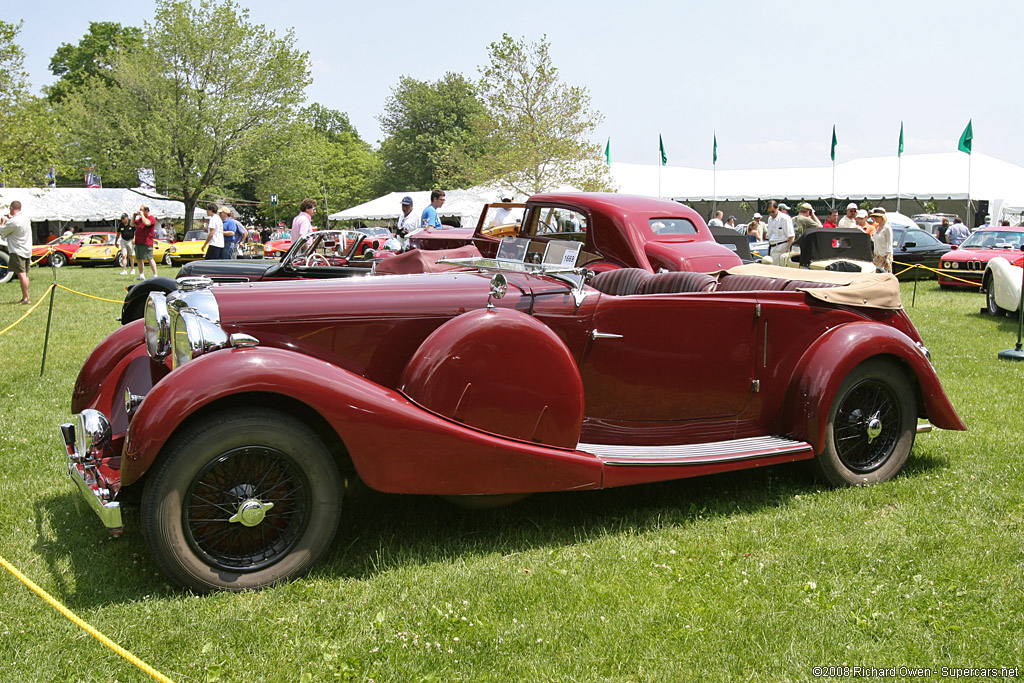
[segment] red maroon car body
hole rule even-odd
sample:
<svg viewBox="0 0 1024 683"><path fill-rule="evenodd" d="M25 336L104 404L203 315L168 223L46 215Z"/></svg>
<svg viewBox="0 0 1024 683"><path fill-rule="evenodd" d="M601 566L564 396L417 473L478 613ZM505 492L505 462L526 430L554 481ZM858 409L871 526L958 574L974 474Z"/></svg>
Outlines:
<svg viewBox="0 0 1024 683"><path fill-rule="evenodd" d="M833 483L868 484L894 476L911 450L919 416L946 430L965 428L946 397L915 328L899 304L898 282L890 275L797 272L782 268L720 274L614 269L593 276L580 268L501 262L480 256L465 270L426 274L191 287L150 296L145 320L125 325L99 344L78 375L72 401L77 424L62 426L73 481L110 530L120 532L119 494L142 488L141 518L157 562L173 579L196 590L257 588L304 572L329 546L340 513L338 472L383 492L456 496L472 500L653 482L814 458L821 462L852 438L871 458L843 462L844 472L820 466ZM602 244L606 260L636 246L654 267L640 236ZM866 282L886 293L880 298L856 289Z"/></svg>
<svg viewBox="0 0 1024 683"><path fill-rule="evenodd" d="M1021 264L1022 258L1019 251L1024 238L1024 227L997 226L976 230L960 246L945 254L940 258L938 281L942 287L965 287L977 291L982 284L987 265L990 259L999 256L1007 259L1012 263Z"/></svg>
<svg viewBox="0 0 1024 683"><path fill-rule="evenodd" d="M525 204L492 204L485 207L474 230L452 228L420 231L409 239L413 247L432 249L449 249L472 243L486 256L494 256L501 236L529 237L534 244L542 244L553 239L582 241L587 268L598 272L616 268L640 268L654 272L661 270L715 273L741 264L735 253L717 243L703 219L691 208L673 201L612 193L548 193L532 195ZM487 209L502 206L509 208L526 207L523 219L516 232L503 231L498 235L490 234ZM578 224L572 229L544 218L552 215L574 218ZM685 231L656 233L659 222L663 228L674 220L687 227Z"/></svg>

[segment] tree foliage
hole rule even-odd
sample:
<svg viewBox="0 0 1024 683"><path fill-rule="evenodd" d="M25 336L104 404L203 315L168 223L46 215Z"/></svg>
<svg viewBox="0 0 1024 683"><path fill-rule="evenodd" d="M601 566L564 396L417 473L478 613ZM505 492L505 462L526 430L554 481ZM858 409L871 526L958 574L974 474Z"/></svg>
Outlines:
<svg viewBox="0 0 1024 683"><path fill-rule="evenodd" d="M139 27L123 26L116 22L90 22L88 31L76 46L65 42L59 46L50 61L49 68L53 75L60 77L57 82L44 88L50 102L62 102L72 91L80 88L92 77L99 77L108 87L114 83L112 73L116 57L119 52L133 50L142 44L142 31Z"/></svg>
<svg viewBox="0 0 1024 683"><path fill-rule="evenodd" d="M134 50L116 52L108 87L99 76L87 79L87 86L69 94L65 115L80 146L80 153L123 168L153 168L159 188L185 201L187 229L190 225L193 208L205 193L243 179L248 151L289 124L310 80L308 55L291 47L296 42L290 29L281 38L263 26L249 23L247 11L230 0L200 0L195 4L182 0L158 0L153 23L144 25L142 45Z"/></svg>
<svg viewBox="0 0 1024 683"><path fill-rule="evenodd" d="M527 43L525 38L516 41L505 33L501 40L489 45L489 64L481 68L480 95L487 111L486 133L490 148L488 154L476 157L462 156L468 175L479 183L495 183L527 195L569 185L585 190L607 190L610 180L600 147L588 138L605 117L593 108L587 88L563 84L550 56L550 46L545 36L537 43Z"/></svg>
<svg viewBox="0 0 1024 683"><path fill-rule="evenodd" d="M480 121L485 115L484 107L478 98L475 85L460 74L448 73L435 83L420 81L406 76L402 77L385 104L384 111L378 118L385 137L378 152L382 163L379 191L397 190L429 190L442 180L450 186L463 186L469 179L462 171L463 165L486 153L486 142ZM463 151L457 160L452 153L456 149Z"/></svg>
<svg viewBox="0 0 1024 683"><path fill-rule="evenodd" d="M297 214L297 206L306 196L318 199L319 209L314 221L325 226L328 214L366 201L374 196L373 182L378 173L379 161L367 143L361 139L345 113L323 107L315 103L301 111L295 121L250 150L247 164L248 172L244 187L240 191L263 203L261 214L268 218L288 218ZM279 204L276 209L266 204L271 193L278 195Z"/></svg>
<svg viewBox="0 0 1024 683"><path fill-rule="evenodd" d="M8 186L37 186L43 184L48 170L58 164L58 130L44 102L30 94L27 73L24 67L24 52L16 41L22 23L14 24L0 20L0 182Z"/></svg>

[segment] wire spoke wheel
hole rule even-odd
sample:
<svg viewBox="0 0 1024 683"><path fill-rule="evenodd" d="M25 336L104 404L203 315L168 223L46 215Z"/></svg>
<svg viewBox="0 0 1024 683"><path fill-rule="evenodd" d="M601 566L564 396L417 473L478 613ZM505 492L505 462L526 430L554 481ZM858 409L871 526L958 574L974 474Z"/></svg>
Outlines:
<svg viewBox="0 0 1024 683"><path fill-rule="evenodd" d="M898 473L908 458L916 435L916 401L910 378L902 368L889 360L872 359L856 367L844 380L835 396L829 412L824 449L815 460L820 473L831 483L838 486L871 484L888 480Z"/></svg>
<svg viewBox="0 0 1024 683"><path fill-rule="evenodd" d="M310 497L309 483L291 458L280 450L264 447L245 447L230 451L209 463L192 482L185 499L183 524L190 544L214 566L231 571L255 571L275 562L291 550L309 521Z"/></svg>
<svg viewBox="0 0 1024 683"><path fill-rule="evenodd" d="M878 380L867 380L854 387L844 398L837 411L835 421L835 436L836 450L841 462L854 472L866 473L878 468L891 453L899 435L900 415L895 395L886 384Z"/></svg>

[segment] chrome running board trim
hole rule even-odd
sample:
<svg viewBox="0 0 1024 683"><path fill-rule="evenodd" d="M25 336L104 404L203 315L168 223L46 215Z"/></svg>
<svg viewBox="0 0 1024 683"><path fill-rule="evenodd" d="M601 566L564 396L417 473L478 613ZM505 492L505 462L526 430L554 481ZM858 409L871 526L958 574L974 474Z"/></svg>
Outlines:
<svg viewBox="0 0 1024 683"><path fill-rule="evenodd" d="M608 466L687 466L723 463L799 453L814 450L810 443L772 436L759 436L732 440L692 444L657 446L631 446L578 443L577 450L592 454Z"/></svg>

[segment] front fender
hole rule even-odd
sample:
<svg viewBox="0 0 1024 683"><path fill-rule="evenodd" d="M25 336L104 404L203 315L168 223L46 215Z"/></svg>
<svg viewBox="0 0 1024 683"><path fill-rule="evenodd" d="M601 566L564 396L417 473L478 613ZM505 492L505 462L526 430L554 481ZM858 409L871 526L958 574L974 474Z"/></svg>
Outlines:
<svg viewBox="0 0 1024 683"><path fill-rule="evenodd" d="M177 282L172 278L160 276L150 278L131 287L126 294L120 319L123 325L141 319L144 313L146 300L151 292L157 291L167 293L177 290Z"/></svg>
<svg viewBox="0 0 1024 683"><path fill-rule="evenodd" d="M124 486L139 480L186 419L218 400L245 393L286 396L309 406L310 411L319 414L339 436L362 480L372 488L387 492L448 495L535 492L600 487L603 467L595 457L575 451L501 437L462 425L418 407L401 394L322 360L283 349L256 347L215 351L181 366L157 384L138 408L129 428L122 457L121 481Z"/></svg>
<svg viewBox="0 0 1024 683"><path fill-rule="evenodd" d="M782 433L806 440L820 453L824 448L827 421L831 405L843 380L856 366L873 357L890 357L900 363L916 381L919 398L924 404L918 406L919 416L928 418L936 427L954 430L966 429L949 401L933 368L921 349L904 333L888 325L871 322L852 322L829 330L807 349L798 363L788 385L782 415Z"/></svg>
<svg viewBox="0 0 1024 683"><path fill-rule="evenodd" d="M135 349L144 344L144 323L140 320L119 327L98 344L89 355L78 374L73 390L71 406L72 413L77 413L91 406L105 383L114 379L114 370L118 363Z"/></svg>

